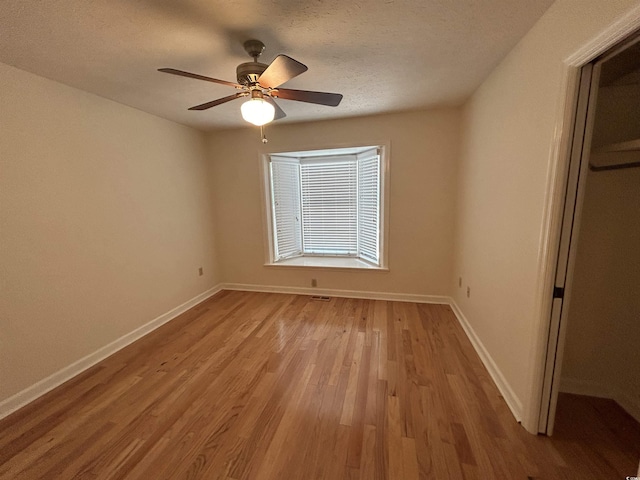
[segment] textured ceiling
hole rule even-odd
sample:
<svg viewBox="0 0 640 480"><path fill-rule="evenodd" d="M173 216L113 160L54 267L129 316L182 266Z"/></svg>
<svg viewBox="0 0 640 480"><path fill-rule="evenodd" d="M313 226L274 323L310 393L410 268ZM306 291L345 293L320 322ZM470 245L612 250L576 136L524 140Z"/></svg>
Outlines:
<svg viewBox="0 0 640 480"><path fill-rule="evenodd" d="M336 92L345 95L341 105L335 108L282 100L277 101L288 116L282 122L353 116L462 103L549 6L553 0L261 0L1 0L0 5L0 61L16 67L180 123L204 129L242 125L239 100L201 112L187 111L188 107L234 93L230 87L159 73L156 68L171 67L235 82L235 65L251 60L241 46L249 38L261 39L268 46L260 60L267 64L282 52L306 64L310 70L284 85L288 88Z"/></svg>

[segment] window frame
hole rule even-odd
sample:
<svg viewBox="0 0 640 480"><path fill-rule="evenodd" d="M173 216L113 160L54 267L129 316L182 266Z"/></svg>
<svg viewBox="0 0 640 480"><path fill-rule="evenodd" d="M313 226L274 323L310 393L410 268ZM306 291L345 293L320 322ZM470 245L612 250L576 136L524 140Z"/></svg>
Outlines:
<svg viewBox="0 0 640 480"><path fill-rule="evenodd" d="M388 271L389 207L389 194L390 174L389 170L390 150L390 142L373 142L365 144L357 145L349 144L345 145L319 146L311 148L304 148L263 152L259 156L261 179L261 186L263 202L262 208L263 224L264 265L270 267L309 268L381 271ZM308 254L286 259L276 260L275 255L274 214L272 202L272 188L270 166L270 156L303 156L304 154L321 152L339 154L361 153L372 148L380 149L380 194L379 213L380 231L379 244L380 265L375 265L361 258L324 255L317 256Z"/></svg>

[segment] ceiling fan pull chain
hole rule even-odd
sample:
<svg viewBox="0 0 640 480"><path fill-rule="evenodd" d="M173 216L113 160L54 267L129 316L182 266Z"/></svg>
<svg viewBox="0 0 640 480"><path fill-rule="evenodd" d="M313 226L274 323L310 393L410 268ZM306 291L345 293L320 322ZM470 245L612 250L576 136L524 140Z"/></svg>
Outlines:
<svg viewBox="0 0 640 480"><path fill-rule="evenodd" d="M265 130L264 126L260 126L261 134L261 139L263 144L264 144L268 143L268 139L266 137Z"/></svg>

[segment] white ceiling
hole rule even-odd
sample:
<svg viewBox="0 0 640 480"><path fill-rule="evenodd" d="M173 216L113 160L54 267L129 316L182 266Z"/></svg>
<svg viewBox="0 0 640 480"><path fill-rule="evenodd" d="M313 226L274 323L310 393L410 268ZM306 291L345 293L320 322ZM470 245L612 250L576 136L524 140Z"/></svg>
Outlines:
<svg viewBox="0 0 640 480"><path fill-rule="evenodd" d="M335 108L282 100L277 101L288 116L280 122L335 118L462 103L551 4L551 0L172 0L1 0L0 5L0 61L19 68L180 123L206 130L241 125L240 99L205 111L187 111L188 107L234 93L233 88L161 73L156 69L170 67L236 82L235 65L250 60L241 44L252 37L263 41L267 47L260 61L269 63L282 52L309 66L309 70L283 86L289 88L343 93L345 99Z"/></svg>

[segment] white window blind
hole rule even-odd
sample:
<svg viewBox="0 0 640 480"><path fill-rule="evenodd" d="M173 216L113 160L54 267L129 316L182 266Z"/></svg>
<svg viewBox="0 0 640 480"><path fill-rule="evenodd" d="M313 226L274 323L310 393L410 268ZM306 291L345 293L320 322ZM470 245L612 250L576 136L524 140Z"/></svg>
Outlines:
<svg viewBox="0 0 640 480"><path fill-rule="evenodd" d="M279 260L300 255L302 250L300 207L300 180L299 165L297 161L272 157L270 165L271 181L274 242L275 260Z"/></svg>
<svg viewBox="0 0 640 480"><path fill-rule="evenodd" d="M379 243L380 233L380 159L377 148L358 155L358 235L358 256L376 264L380 262L380 247Z"/></svg>
<svg viewBox="0 0 640 480"><path fill-rule="evenodd" d="M356 256L358 252L358 234L357 163L354 155L340 160L303 160L300 165L301 180L303 247L304 254L327 255L345 255Z"/></svg>

